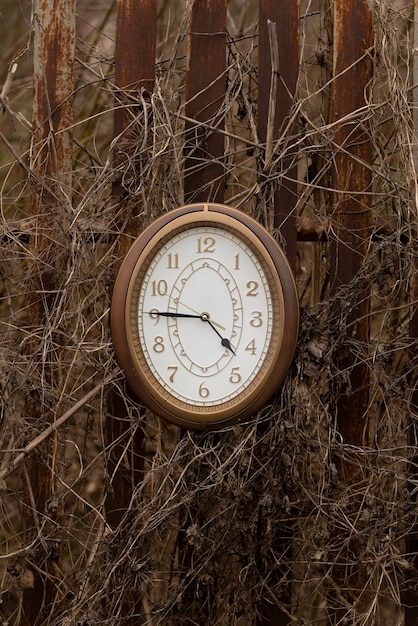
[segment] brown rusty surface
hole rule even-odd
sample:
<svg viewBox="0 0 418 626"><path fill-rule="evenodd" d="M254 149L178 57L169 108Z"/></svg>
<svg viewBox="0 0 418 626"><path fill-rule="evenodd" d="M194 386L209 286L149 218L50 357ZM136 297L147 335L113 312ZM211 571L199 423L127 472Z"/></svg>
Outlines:
<svg viewBox="0 0 418 626"><path fill-rule="evenodd" d="M334 127L334 145L332 184L334 190L331 216L334 237L331 246L330 271L331 294L336 294L339 288L348 285L361 268L367 250L372 229L371 224L372 149L367 127L367 120L362 120L360 111L366 105L365 96L372 77L372 62L368 52L373 44L373 18L370 3L365 0L335 0L334 5L334 79L332 91L332 111ZM335 365L340 370L342 389L336 390L339 395L335 408L338 429L343 444L362 448L369 445L368 420L369 394L368 365L347 348L342 347L337 355ZM346 589L359 590L354 601L359 611L367 611L369 582L367 569L361 562L362 546L360 540L349 531L336 531L335 540L346 546L340 556L341 565L335 565L332 572L335 583L341 590ZM350 309L346 316L344 328L341 328L344 306L338 299L335 305L335 332L338 337L345 331L347 342L352 338L367 345L369 341L369 292L355 288L350 293ZM341 455L335 458L342 484L349 484L364 479L361 463L351 462L345 455L342 447ZM362 503L353 498L351 505L356 512ZM348 373L349 381L345 380L343 372Z"/></svg>
<svg viewBox="0 0 418 626"><path fill-rule="evenodd" d="M209 130L203 126L199 126L199 122L206 122L222 130L224 126L219 110L223 108L226 80L226 0L195 0L193 7L189 39L189 59L186 83L186 118L196 120L196 124L188 122L186 126L186 166L184 188L186 202L193 201L210 201L222 202L224 195L224 139L222 134Z"/></svg>
<svg viewBox="0 0 418 626"><path fill-rule="evenodd" d="M113 163L115 168L126 161L126 156L135 152L135 132L131 132L131 126L133 118L150 115L146 109L149 96L153 91L155 79L156 33L157 9L157 0L117 0L115 61L115 86L114 137L118 137L118 143L113 156ZM131 243L131 237L123 237L122 232L118 242L121 256L126 253ZM120 180L116 179L113 184L112 193L116 200L123 200L123 190L120 184ZM139 227L135 219L128 220L131 231L124 234L131 235L138 235ZM126 207L134 218L140 210L136 202L135 206ZM126 223L125 215L121 215L121 222ZM118 151L118 146L123 146L120 154Z"/></svg>
<svg viewBox="0 0 418 626"><path fill-rule="evenodd" d="M33 120L32 160L31 168L35 175L44 180L47 186L54 192L54 196L48 193L44 186L32 195L32 214L37 215L42 213L41 224L33 244L38 250L48 248L53 240L57 243L61 227L54 228L57 220L58 198L64 206L71 197L73 101L74 79L75 15L75 0L43 0L37 3L37 10L34 16Z"/></svg>
<svg viewBox="0 0 418 626"><path fill-rule="evenodd" d="M123 107L137 104L141 87L151 94L154 88L155 76L156 37L157 0L117 0L117 10L115 72L115 83L121 90L118 94L114 119L114 135L117 136L124 131L130 120L129 113Z"/></svg>
<svg viewBox="0 0 418 626"><path fill-rule="evenodd" d="M258 105L258 132L260 141L266 146L265 155L265 175L272 176L271 163L266 162L270 159L269 141L279 138L282 127L287 123L292 103L292 96L295 92L299 66L299 0L259 0ZM284 157L280 157L280 167L273 173L277 181L273 197L273 226L280 229L280 233L285 243L285 251L294 273L296 269L296 253L297 231L294 211L297 199L297 168L292 166L293 151L291 148ZM272 602L264 601L261 606L256 626L284 626L289 623L288 615ZM291 581L285 567L282 572L277 571L275 575L281 582L277 584L281 587L280 602L291 605ZM292 539L289 531L281 537L277 550L284 553L290 549ZM272 76L272 63L278 65L279 75ZM272 56L271 44L277 45L276 56ZM286 179L279 177L282 170L286 170ZM272 161L279 156L272 154Z"/></svg>
<svg viewBox="0 0 418 626"><path fill-rule="evenodd" d="M365 106L365 93L372 76L372 60L368 53L373 44L373 18L369 3L364 0L339 0L335 3L334 50L334 77L332 103L333 120L335 124L335 146L333 180L334 196L333 211L331 216L336 237L333 241L331 255L331 287L334 294L340 286L348 284L360 269L369 244L371 229L371 197L372 174L371 169L372 149L366 123L361 121L357 112ZM342 399L338 411L339 428L345 442L357 445L367 445L367 430L365 426L368 402L367 366L360 363L355 365L351 358L347 357L348 361L340 366L352 368L351 381L353 392L349 397ZM347 332L357 340L367 342L369 337L368 294L360 293L358 302L349 315Z"/></svg>
<svg viewBox="0 0 418 626"><path fill-rule="evenodd" d="M265 143L267 139L269 111L270 89L272 77L271 51L268 27L268 21L275 23L277 32L279 67L279 74L277 82L274 123L274 138L278 137L281 129L288 119L292 102L292 98L295 93L299 69L299 16L300 0L260 0L259 7L259 48L258 71L259 75L258 94L258 131L260 140ZM291 146L287 146L286 156L281 161L281 170L285 172L285 177L279 181L280 185L274 197L274 227L279 228L286 245L286 252L294 271L296 267L296 230L294 209L297 201L297 167L291 164L295 156Z"/></svg>
<svg viewBox="0 0 418 626"><path fill-rule="evenodd" d="M28 276L32 282L28 290L28 336L34 337L27 342L27 349L37 373L52 387L59 388L61 383L59 371L60 345L58 339L52 351L39 354L39 329L47 328L54 307L55 295L61 287L66 271L68 230L66 226L70 213L72 173L72 142L74 74L75 22L75 0L40 0L37 5L33 21L34 64L33 69L33 130L31 152L30 175L33 188L31 199L31 212L36 222L29 239L31 253L28 268ZM46 506L55 489L55 460L59 454L59 442L53 438L40 447L38 453L43 460L27 459L23 475L23 522L26 542L30 544L35 539L37 520L41 518L43 531L51 541L56 531L53 512L44 518ZM34 561L33 588L25 589L22 596L22 614L20 623L25 626L40 623L49 615L55 600L57 568L53 556L43 552L39 545ZM31 390L25 398L25 413L32 422L34 432L39 427L37 423L53 422L56 406L49 406L44 397L44 390L34 377Z"/></svg>
<svg viewBox="0 0 418 626"><path fill-rule="evenodd" d="M147 103L154 88L155 76L157 0L118 0L117 6L115 80L117 89L115 94L114 137L119 137L118 143L124 147L120 155L116 149L113 156L115 167L124 163L128 155L134 155L136 148L135 132L131 133L130 124L135 115L140 122L141 116L148 116ZM107 397L108 418L106 424L106 435L110 448L108 463L108 473L114 478L106 499L107 521L113 527L117 527L128 507L136 484L142 479L144 466L143 451L143 433L140 429L132 439L128 455L125 449L131 435L131 424L126 405L125 398L112 389ZM142 209L137 199L133 202L125 201L120 179L116 179L111 190L117 204L118 213L115 217L115 223L120 224L120 231L117 237L118 256L122 259L132 244L132 237L139 235L142 225L141 213ZM124 456L131 462L129 467L119 464L120 458ZM130 390L126 389L125 393L130 396ZM146 145L144 151L146 159Z"/></svg>
<svg viewBox="0 0 418 626"><path fill-rule="evenodd" d="M366 105L365 92L372 77L372 61L368 51L373 46L373 28L372 13L368 2L364 0L339 0L335 5L335 39L334 44L335 52L333 96L332 101L333 121L337 123L335 130L335 149L333 179L334 197L333 218L335 218L338 238L334 250L335 269L332 284L335 290L338 286L347 284L360 268L368 245L368 238L370 234L372 174L371 170L372 150L370 138L367 132L367 121L364 125L356 112ZM338 120L346 118L344 122L338 125Z"/></svg>

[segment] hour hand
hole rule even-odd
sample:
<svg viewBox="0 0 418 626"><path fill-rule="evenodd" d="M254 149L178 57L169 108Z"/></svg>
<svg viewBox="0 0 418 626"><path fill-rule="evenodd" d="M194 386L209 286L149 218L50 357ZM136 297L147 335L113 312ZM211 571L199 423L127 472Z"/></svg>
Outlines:
<svg viewBox="0 0 418 626"><path fill-rule="evenodd" d="M189 314L173 312L163 312L155 310L151 311L147 312L152 316L152 315L156 315L165 317L182 318L192 318L201 319L201 315L193 314Z"/></svg>

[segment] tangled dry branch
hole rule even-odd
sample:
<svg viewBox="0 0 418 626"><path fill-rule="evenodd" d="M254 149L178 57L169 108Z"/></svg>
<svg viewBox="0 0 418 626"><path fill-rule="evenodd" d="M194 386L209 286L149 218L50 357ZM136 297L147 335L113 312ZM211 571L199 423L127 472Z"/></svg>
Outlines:
<svg viewBox="0 0 418 626"><path fill-rule="evenodd" d="M26 87L20 83L5 105L14 152L1 160L2 320L0 373L1 431L1 539L0 572L3 594L0 614L4 623L20 624L23 596L34 587L34 572L41 569L54 586L55 597L41 623L53 626L136 623L149 625L214 624L248 626L269 605L279 607L291 623L400 624L404 592L416 586L417 482L416 434L417 338L409 334L417 306L417 239L416 138L413 130L411 12L383 0L375 1L374 78L367 91L367 108L352 113L352 122L367 128L373 148L373 212L376 224L392 224L389 231L376 226L363 266L351 283L330 296L328 281L329 243L336 234L329 210L332 194L330 172L335 152L334 125L328 114L331 79L328 2L302 2L302 43L299 88L287 126L271 146L269 159L256 131L257 33L249 12L230 9L225 100L213 123L224 120L226 201L254 215L268 227L271 223L270 198L297 165L299 178L298 215L317 218L327 232L323 241L298 245L298 281L302 310L300 337L294 363L279 394L253 420L215 433L180 432L142 409L126 392L114 358L107 320L112 282L125 246L141 228L162 212L183 204L185 36L189 12L166 27L174 34L160 49L155 90L150 99L140 98L129 129L129 141L122 136L111 141L111 113L118 102L112 79L113 66L108 41L113 15L110 11L92 38L78 41L73 203L71 215L65 214L64 261L53 279L54 290L39 291L40 258L35 258L30 242L37 231L37 219L27 212L32 177L27 175L28 152L17 157L17 145L30 140L26 125L17 126L26 113L19 95ZM349 395L350 374L337 366L342 353L350 353L367 366L369 378L368 446L359 448L343 441L336 422L336 405L341 395ZM110 527L104 505L115 481L108 460L117 451L117 470L132 472L132 441L142 439L143 474L117 527ZM126 406L127 427L118 440L105 440L107 397L114 389ZM371 337L367 344L352 337L347 328L359 293L369 294ZM38 495L37 468L49 467L53 489L42 510L30 506ZM115 206L110 187L117 178L126 194L122 205ZM34 293L48 315L40 321L30 313ZM341 480L340 463L351 464L353 481ZM30 420L34 402L45 419ZM166 19L167 3L161 3L162 22ZM51 428L50 417L63 418Z"/></svg>

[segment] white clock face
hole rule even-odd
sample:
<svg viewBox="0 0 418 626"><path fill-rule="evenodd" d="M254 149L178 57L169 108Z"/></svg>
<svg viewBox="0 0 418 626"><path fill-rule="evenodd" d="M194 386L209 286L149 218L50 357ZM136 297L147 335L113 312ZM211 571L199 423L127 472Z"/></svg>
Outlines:
<svg viewBox="0 0 418 626"><path fill-rule="evenodd" d="M263 365L270 343L273 327L273 301L266 272L256 254L245 240L232 231L211 226L199 226L171 235L154 256L143 277L138 296L137 322L140 345L149 368L158 382L180 401L203 407L214 406L234 399L250 385Z"/></svg>
<svg viewBox="0 0 418 626"><path fill-rule="evenodd" d="M245 234L225 224L219 225L208 222L181 226L151 244L151 251L147 249L144 254L146 260L132 282L132 295L129 316L138 368L157 390L159 397L165 397L168 402L187 407L198 415L199 411L208 413L220 406L229 407L251 395L259 377L264 376L278 345L281 326L279 311L280 288L270 266Z"/></svg>

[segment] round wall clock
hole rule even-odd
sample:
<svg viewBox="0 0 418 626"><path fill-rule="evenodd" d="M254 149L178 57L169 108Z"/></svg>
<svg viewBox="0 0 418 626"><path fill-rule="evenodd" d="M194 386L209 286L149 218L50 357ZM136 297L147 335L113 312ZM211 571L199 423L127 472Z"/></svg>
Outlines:
<svg viewBox="0 0 418 626"><path fill-rule="evenodd" d="M219 204L208 203L187 205L164 214L145 230L134 243L123 262L115 283L111 307L111 333L116 356L129 384L139 401L161 417L181 426L194 429L216 429L252 416L265 405L282 382L294 355L299 327L299 304L292 272L281 248L258 222L238 210Z"/></svg>

